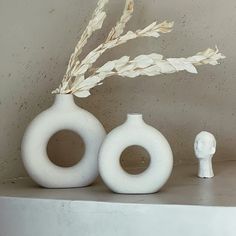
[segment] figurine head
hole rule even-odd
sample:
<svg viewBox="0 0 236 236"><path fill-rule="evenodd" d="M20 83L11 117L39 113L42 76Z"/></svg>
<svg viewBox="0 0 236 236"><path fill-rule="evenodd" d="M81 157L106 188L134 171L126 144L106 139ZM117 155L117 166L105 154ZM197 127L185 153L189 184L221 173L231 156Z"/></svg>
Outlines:
<svg viewBox="0 0 236 236"><path fill-rule="evenodd" d="M202 131L196 136L194 145L194 149L196 157L200 159L201 158L209 158L213 156L216 151L216 141L215 137L211 133L204 131Z"/></svg>

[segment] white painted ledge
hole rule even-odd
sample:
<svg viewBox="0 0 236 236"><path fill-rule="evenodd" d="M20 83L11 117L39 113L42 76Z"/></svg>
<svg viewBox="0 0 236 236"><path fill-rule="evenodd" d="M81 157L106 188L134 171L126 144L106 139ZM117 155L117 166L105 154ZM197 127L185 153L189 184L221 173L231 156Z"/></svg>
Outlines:
<svg viewBox="0 0 236 236"><path fill-rule="evenodd" d="M215 171L216 177L212 179L201 179L194 177L198 167L194 165L188 166L179 166L174 168L174 172L169 182L161 192L150 195L122 195L111 193L105 186L100 183L90 187L81 189L73 189L53 190L40 188L28 180L17 181L12 183L8 182L0 185L0 236L49 236L67 236L71 235L92 236L120 236L124 235L137 236L157 236L155 235L165 236L235 236L236 234L236 162L222 162L215 165Z"/></svg>

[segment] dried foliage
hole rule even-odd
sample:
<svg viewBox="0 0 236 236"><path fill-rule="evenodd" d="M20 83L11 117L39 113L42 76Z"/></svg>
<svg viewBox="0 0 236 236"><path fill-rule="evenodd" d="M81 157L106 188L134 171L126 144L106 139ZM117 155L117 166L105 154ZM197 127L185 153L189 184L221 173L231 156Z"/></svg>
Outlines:
<svg viewBox="0 0 236 236"><path fill-rule="evenodd" d="M129 21L132 16L132 15L134 8L134 4L133 0L129 0L127 1L126 2L125 7L122 15L120 19L117 23L115 27L113 28L112 29L107 38L106 42L110 41L111 40L115 39L120 36L123 32L127 22Z"/></svg>
<svg viewBox="0 0 236 236"><path fill-rule="evenodd" d="M151 37L158 38L161 33L167 33L171 32L174 23L165 21L159 24L154 22L143 29L128 32L124 34L123 33L125 26L132 16L134 4L133 0L127 0L121 18L111 30L104 43L101 44L93 50L81 61L79 59L82 49L86 44L93 32L101 28L106 15L104 8L109 0L99 0L97 6L89 23L76 46L74 53L71 55L66 73L59 87L52 93L57 93L66 94L71 93L78 97L86 97L90 95L90 89L98 85L101 85L104 79L111 76L116 75L124 77L134 78L141 75L148 76L153 76L161 74L167 74L185 70L191 73L197 73L196 66L207 64L214 65L218 64L218 60L225 58L225 56L220 53L217 46L215 50L209 49L187 58L172 58L164 59L162 55L154 53L147 55L141 55L131 60L128 56L124 56L117 60L109 61L99 68L93 70L93 74L86 77L85 79L85 75L102 54L109 49L110 49L125 43L130 40L142 37Z"/></svg>
<svg viewBox="0 0 236 236"><path fill-rule="evenodd" d="M109 0L99 0L97 4L97 7L94 12L92 16L92 18L88 24L81 37L75 48L75 49L70 58L68 67L66 73L64 77L65 80L69 79L71 70L75 65L75 63L78 63L79 65L79 55L81 54L82 50L82 49L86 44L88 40L92 35L94 31L101 29L101 28L106 17L106 14L104 10L105 5L107 4Z"/></svg>

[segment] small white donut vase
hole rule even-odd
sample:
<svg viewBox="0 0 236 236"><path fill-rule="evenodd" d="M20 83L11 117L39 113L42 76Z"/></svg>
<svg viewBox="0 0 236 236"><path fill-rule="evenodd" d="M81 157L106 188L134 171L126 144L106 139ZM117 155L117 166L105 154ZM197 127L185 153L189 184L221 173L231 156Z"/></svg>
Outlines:
<svg viewBox="0 0 236 236"><path fill-rule="evenodd" d="M25 168L32 179L40 185L47 188L60 188L83 187L91 184L95 180L98 175L98 155L99 149L106 135L106 132L101 124L92 114L77 106L74 102L73 95L56 95L54 104L48 109L37 116L29 125L24 135L22 143L22 157ZM47 153L47 144L52 135L61 130L66 130L64 129L73 131L80 135L85 144L85 153L81 160L75 165L71 167L61 167L54 164L49 160Z"/></svg>
<svg viewBox="0 0 236 236"><path fill-rule="evenodd" d="M173 163L173 155L169 143L159 131L145 123L142 118L142 114L128 114L126 122L122 125L116 128L109 133L105 139L100 149L99 158L99 171L102 178L106 185L114 192L124 194L145 194L157 192L167 181L172 171ZM150 163L148 168L143 172L137 175L127 173L120 165L120 157L123 151L128 147L134 145L142 146L150 155Z"/></svg>

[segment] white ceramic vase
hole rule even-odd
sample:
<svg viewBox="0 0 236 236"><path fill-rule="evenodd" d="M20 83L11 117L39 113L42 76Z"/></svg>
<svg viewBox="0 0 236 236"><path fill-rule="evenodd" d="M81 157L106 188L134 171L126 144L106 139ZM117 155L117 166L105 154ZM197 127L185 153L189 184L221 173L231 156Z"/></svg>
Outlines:
<svg viewBox="0 0 236 236"><path fill-rule="evenodd" d="M77 106L74 102L73 95L56 95L54 104L48 109L37 116L30 124L27 129L23 138L22 147L22 157L24 165L31 178L41 186L49 188L62 188L81 187L89 185L95 180L98 175L98 155L99 149L106 135L104 128L101 124L92 114ZM80 162L71 167L61 167L54 164L48 158L46 149L48 142L52 135L61 130L67 129L78 133L85 143L85 152Z"/></svg>
<svg viewBox="0 0 236 236"><path fill-rule="evenodd" d="M116 128L109 133L105 139L100 149L99 158L99 171L102 178L106 185L113 191L117 193L128 194L144 194L157 192L167 181L171 173L173 165L173 155L169 144L163 135L157 130L144 122L141 114L128 114L126 122L122 125ZM123 151L128 147L134 145L138 145L146 149L150 156L150 165L145 171L137 175L133 175L126 172L120 165L120 157Z"/></svg>

